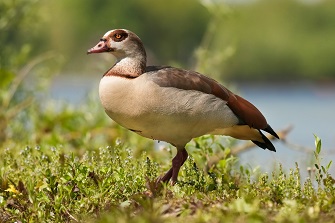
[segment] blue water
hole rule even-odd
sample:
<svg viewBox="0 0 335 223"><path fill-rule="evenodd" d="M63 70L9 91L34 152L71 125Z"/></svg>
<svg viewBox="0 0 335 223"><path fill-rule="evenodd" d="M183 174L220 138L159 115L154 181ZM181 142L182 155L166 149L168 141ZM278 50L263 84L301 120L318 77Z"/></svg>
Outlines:
<svg viewBox="0 0 335 223"><path fill-rule="evenodd" d="M322 164L327 164L331 160L335 160L335 121L334 117L335 113L335 86L326 84L320 85L314 84L290 83L292 84L268 85L241 85L237 87L243 96L249 100L261 110L274 130L279 130L291 125L294 127L287 137L288 144L281 142L274 143L277 149L276 153L261 151L255 149L247 152L241 155L241 159L243 163L248 163L254 167L259 165L268 171L269 162L273 167L273 163L282 163L285 169L294 167L297 161L302 172L307 173L307 167L313 167L313 154L294 150L298 146L306 149L315 150L314 139L314 133L322 139ZM333 165L331 172L333 175L335 169ZM291 143L297 145L292 147Z"/></svg>
<svg viewBox="0 0 335 223"><path fill-rule="evenodd" d="M313 167L313 153L304 152L296 150L297 147L306 150L314 150L314 134L318 135L322 140L322 164L327 164L331 160L335 160L335 130L334 126L335 122L335 85L329 84L293 83L283 83L278 85L260 84L235 84L233 88L237 89L238 94L250 101L261 110L274 130L279 131L292 124L293 128L286 138L287 144L280 141L274 142L277 152L264 151L258 147L247 151L240 155L240 162L253 168L259 167L263 170L270 172L276 164L282 163L285 170L295 167L295 162L298 162L300 168L303 176L307 176L307 167ZM57 100L64 100L70 103L77 104L85 101L88 92L94 91L98 93L98 84L101 76L81 77L70 75L56 77L53 81L51 88L51 96ZM335 171L335 167L333 165L330 171L334 176Z"/></svg>

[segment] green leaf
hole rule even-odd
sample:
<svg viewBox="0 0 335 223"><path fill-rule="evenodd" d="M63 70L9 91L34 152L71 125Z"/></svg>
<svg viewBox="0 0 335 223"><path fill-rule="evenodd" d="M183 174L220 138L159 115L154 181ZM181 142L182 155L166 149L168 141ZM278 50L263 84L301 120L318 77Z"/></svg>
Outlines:
<svg viewBox="0 0 335 223"><path fill-rule="evenodd" d="M328 164L326 168L327 170L328 171L332 163L332 159Z"/></svg>
<svg viewBox="0 0 335 223"><path fill-rule="evenodd" d="M319 154L320 154L321 150L321 139L316 135L314 135L315 139L316 153Z"/></svg>

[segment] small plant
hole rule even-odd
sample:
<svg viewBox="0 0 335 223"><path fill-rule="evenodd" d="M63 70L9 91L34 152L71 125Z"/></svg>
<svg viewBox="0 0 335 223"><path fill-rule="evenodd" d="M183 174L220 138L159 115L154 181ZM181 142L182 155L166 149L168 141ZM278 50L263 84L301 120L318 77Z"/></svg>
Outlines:
<svg viewBox="0 0 335 223"><path fill-rule="evenodd" d="M322 159L320 156L322 146L321 141L321 139L317 136L315 134L315 146L316 148L314 152L315 160L316 163L314 164L316 169L316 180L318 184L319 188L320 187L325 179L330 176L329 172L328 172L331 166L332 162L331 160L326 166L323 166L321 163Z"/></svg>

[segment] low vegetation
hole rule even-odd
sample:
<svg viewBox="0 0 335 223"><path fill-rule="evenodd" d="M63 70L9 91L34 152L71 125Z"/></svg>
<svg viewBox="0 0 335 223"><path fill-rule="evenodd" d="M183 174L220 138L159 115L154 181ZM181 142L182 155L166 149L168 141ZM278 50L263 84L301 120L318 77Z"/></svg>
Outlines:
<svg viewBox="0 0 335 223"><path fill-rule="evenodd" d="M161 172L169 168L172 152L167 148L163 151L144 152L137 154L119 138L113 146L103 146L89 149L81 154L68 149L68 145L53 146L46 144L30 146L15 145L6 147L1 150L0 188L0 222L183 222L187 221L200 222L334 222L335 181L328 172L331 163L324 165L320 162L321 141L316 137L315 166L316 171L305 181L301 179L299 166L286 172L280 164L278 170L270 174L253 170L239 165L236 157L230 156L229 150L215 143L215 137L206 136L195 140L188 148L191 152L191 157L182 168L178 184L174 186L166 185L160 189L154 188L154 182ZM212 165L208 165L210 158L217 154L219 148L227 157ZM167 156L161 159L155 158L155 152ZM205 147L199 149L200 145Z"/></svg>

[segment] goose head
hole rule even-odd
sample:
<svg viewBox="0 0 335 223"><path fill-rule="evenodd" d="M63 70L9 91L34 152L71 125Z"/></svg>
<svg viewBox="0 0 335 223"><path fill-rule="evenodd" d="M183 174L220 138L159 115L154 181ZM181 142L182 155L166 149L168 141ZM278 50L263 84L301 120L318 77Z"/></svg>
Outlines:
<svg viewBox="0 0 335 223"><path fill-rule="evenodd" d="M115 65L116 68L122 66L126 69L136 66L136 70L141 70L142 74L144 72L146 65L146 52L142 42L140 38L134 33L128 30L124 29L115 29L109 31L105 33L96 46L93 47L87 51L87 54L103 53L105 52L110 53L116 57L117 61Z"/></svg>

